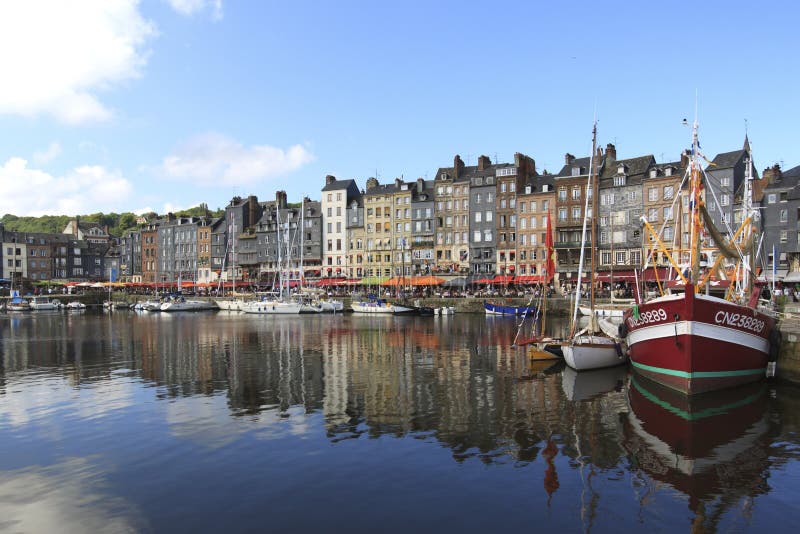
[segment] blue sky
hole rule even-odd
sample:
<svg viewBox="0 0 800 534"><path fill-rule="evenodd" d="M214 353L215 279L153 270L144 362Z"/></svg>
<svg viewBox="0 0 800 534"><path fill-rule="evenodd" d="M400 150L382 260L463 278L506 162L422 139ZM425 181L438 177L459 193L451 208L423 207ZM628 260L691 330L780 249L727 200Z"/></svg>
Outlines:
<svg viewBox="0 0 800 534"><path fill-rule="evenodd" d="M5 2L0 9L0 164L0 214L32 215L155 210L160 213L206 202L213 208L224 206L232 196L254 194L264 201L283 188L293 202L305 195L318 199L326 173L363 182L377 173L380 182L433 176L438 167L451 165L456 153L473 165L481 153L508 162L518 150L535 158L538 170L559 171L565 153L588 155L593 115L597 115L599 144L615 143L619 159L653 154L659 162L676 160L691 135L680 120L693 118L697 93L702 147L708 156L742 147L746 122L758 170L779 161L786 169L799 164L794 133L800 120L797 92L798 48L794 35L798 9L791 3L706 2L699 6L678 2L418 2L167 0L109 0Z"/></svg>

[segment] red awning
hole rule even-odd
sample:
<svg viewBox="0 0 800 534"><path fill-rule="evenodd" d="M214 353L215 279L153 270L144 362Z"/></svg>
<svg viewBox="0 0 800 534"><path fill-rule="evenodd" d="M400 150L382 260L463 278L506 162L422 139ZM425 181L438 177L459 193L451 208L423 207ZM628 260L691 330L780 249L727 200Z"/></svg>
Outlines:
<svg viewBox="0 0 800 534"><path fill-rule="evenodd" d="M501 284L505 285L506 284L513 283L515 277L512 275L498 275L490 282L496 284Z"/></svg>
<svg viewBox="0 0 800 534"><path fill-rule="evenodd" d="M520 284L536 284L546 282L545 277L536 275L523 275L515 277L515 283Z"/></svg>
<svg viewBox="0 0 800 534"><path fill-rule="evenodd" d="M315 285L321 287L333 286L343 284L347 281L343 278L326 278L318 281Z"/></svg>

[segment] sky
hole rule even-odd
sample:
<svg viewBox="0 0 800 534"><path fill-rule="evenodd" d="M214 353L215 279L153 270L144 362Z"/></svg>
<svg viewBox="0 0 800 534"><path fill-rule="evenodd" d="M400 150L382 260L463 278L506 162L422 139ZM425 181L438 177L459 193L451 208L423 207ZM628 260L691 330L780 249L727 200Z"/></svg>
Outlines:
<svg viewBox="0 0 800 534"><path fill-rule="evenodd" d="M796 23L800 7L790 2L666 2L412 1L399 2L230 0L33 0L18 2L2 0L0 12L0 214L29 215L176 211L206 202L212 209L225 206L233 196L257 195L260 200L273 200L277 190L286 190L290 202L320 198L326 175L356 179L361 189L372 175L384 184L395 179L433 178L439 167L451 166L456 153L473 166L481 154L501 162L511 162L516 151L534 157L538 171L559 172L566 152L585 157L590 152L592 121L597 120L599 146L615 143L618 159L653 154L658 162L676 161L692 135L682 120L699 120L701 145L707 157L741 148L747 132L759 171L778 162L785 170L800 164L796 136L800 117Z"/></svg>

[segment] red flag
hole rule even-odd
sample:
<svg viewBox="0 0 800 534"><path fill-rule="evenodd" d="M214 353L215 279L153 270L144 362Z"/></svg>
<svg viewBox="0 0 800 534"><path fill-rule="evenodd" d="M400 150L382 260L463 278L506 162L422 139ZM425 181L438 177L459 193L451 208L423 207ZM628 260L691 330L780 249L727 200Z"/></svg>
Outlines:
<svg viewBox="0 0 800 534"><path fill-rule="evenodd" d="M546 236L545 241L547 258L546 265L546 280L549 284L555 273L555 255L551 225L551 218L549 210L548 212L546 231Z"/></svg>

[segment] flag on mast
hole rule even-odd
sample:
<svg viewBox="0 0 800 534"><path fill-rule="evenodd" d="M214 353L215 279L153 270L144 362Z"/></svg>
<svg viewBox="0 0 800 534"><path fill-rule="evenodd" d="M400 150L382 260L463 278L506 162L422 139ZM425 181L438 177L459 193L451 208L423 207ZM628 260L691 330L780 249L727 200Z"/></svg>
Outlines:
<svg viewBox="0 0 800 534"><path fill-rule="evenodd" d="M555 273L555 253L553 245L553 239L551 225L551 217L549 209L548 211L545 242L547 258L546 265L546 283L550 283Z"/></svg>

